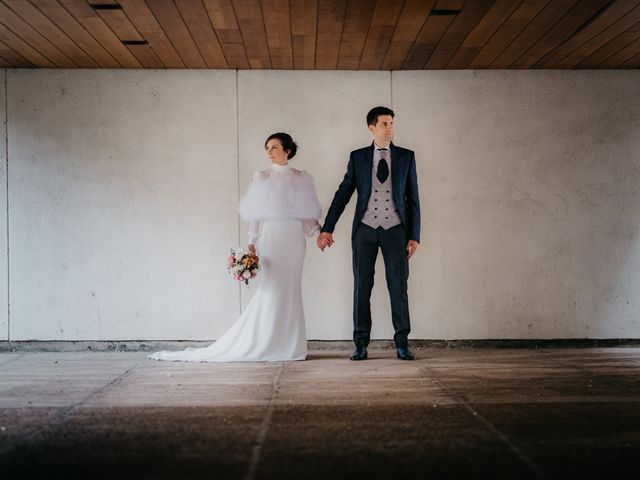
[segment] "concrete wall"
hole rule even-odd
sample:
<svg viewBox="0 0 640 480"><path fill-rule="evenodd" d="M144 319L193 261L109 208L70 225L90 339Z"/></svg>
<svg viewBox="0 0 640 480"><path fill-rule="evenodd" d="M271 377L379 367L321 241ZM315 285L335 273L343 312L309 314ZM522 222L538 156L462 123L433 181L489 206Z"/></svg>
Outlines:
<svg viewBox="0 0 640 480"><path fill-rule="evenodd" d="M398 143L413 144L421 164L426 248L420 253L423 270L412 282L413 311L423 317L414 332L418 338L557 338L572 337L617 338L640 337L640 235L640 77L637 72L500 71L404 73L394 75L394 105L398 112L417 112L398 121Z"/></svg>
<svg viewBox="0 0 640 480"><path fill-rule="evenodd" d="M239 314L238 286L231 283L220 265L226 247L237 243L237 173L235 73L194 71L163 72L46 70L8 72L10 144L9 195L11 310L11 339L141 339L214 338L226 329Z"/></svg>
<svg viewBox="0 0 640 480"><path fill-rule="evenodd" d="M471 71L423 72L375 72L8 70L8 76L10 339L215 339L231 324L256 289L235 286L223 269L227 248L246 241L246 226L237 216L237 203L254 170L267 167L262 145L269 132L288 130L302 147L293 163L314 175L325 212L343 175L349 151L370 142L363 115L374 104L391 104L396 112L396 143L416 150L424 221L422 247L411 262L410 297L414 338L640 338L636 293L640 286L639 208L640 144L640 77L637 72ZM309 339L345 339L351 337L351 267L349 237L353 201L337 226L335 246L323 254L309 241L304 282ZM373 304L375 339L392 337L382 262L379 258ZM0 288L6 293L6 258L0 261ZM1 332L8 332L6 309L0 316Z"/></svg>

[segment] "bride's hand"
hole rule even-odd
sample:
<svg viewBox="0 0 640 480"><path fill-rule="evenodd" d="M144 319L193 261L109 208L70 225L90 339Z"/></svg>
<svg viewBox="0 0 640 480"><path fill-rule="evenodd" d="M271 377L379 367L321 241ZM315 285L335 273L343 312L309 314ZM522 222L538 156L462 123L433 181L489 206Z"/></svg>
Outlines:
<svg viewBox="0 0 640 480"><path fill-rule="evenodd" d="M247 249L250 253L255 255L256 253L256 249L254 244L248 244L247 247Z"/></svg>

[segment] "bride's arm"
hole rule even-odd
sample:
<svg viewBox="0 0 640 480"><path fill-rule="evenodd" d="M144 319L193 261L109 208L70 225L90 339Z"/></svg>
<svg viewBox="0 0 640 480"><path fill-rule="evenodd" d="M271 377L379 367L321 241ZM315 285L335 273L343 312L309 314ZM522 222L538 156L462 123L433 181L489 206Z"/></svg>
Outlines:
<svg viewBox="0 0 640 480"><path fill-rule="evenodd" d="M262 221L258 220L259 221L251 221L249 224L248 237L248 246L249 250L253 250L255 253L255 245L261 233Z"/></svg>
<svg viewBox="0 0 640 480"><path fill-rule="evenodd" d="M306 236L310 237L320 232L320 225L318 221L316 220L303 220L304 231Z"/></svg>

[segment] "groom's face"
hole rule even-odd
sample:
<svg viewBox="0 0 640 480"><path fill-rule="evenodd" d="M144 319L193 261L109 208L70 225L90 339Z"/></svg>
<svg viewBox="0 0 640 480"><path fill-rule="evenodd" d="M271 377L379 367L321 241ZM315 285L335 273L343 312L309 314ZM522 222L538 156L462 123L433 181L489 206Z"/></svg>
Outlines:
<svg viewBox="0 0 640 480"><path fill-rule="evenodd" d="M375 143L380 146L384 146L388 145L391 141L393 137L393 117L390 115L382 115L378 117L376 125L370 125L368 127L374 138Z"/></svg>

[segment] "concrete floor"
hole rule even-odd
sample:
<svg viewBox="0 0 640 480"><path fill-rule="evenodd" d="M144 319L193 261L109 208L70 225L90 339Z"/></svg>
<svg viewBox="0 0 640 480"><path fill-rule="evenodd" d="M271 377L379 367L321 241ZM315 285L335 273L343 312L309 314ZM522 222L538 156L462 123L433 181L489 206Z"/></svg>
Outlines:
<svg viewBox="0 0 640 480"><path fill-rule="evenodd" d="M444 479L465 478L510 479L637 478L640 452L640 348L568 349L432 349L416 350L417 362L396 361L393 350L371 350L368 362L349 362L349 350L313 351L306 362L263 364L194 364L157 362L145 359L145 353L0 353L0 479L38 478L237 479L338 479L345 478Z"/></svg>

